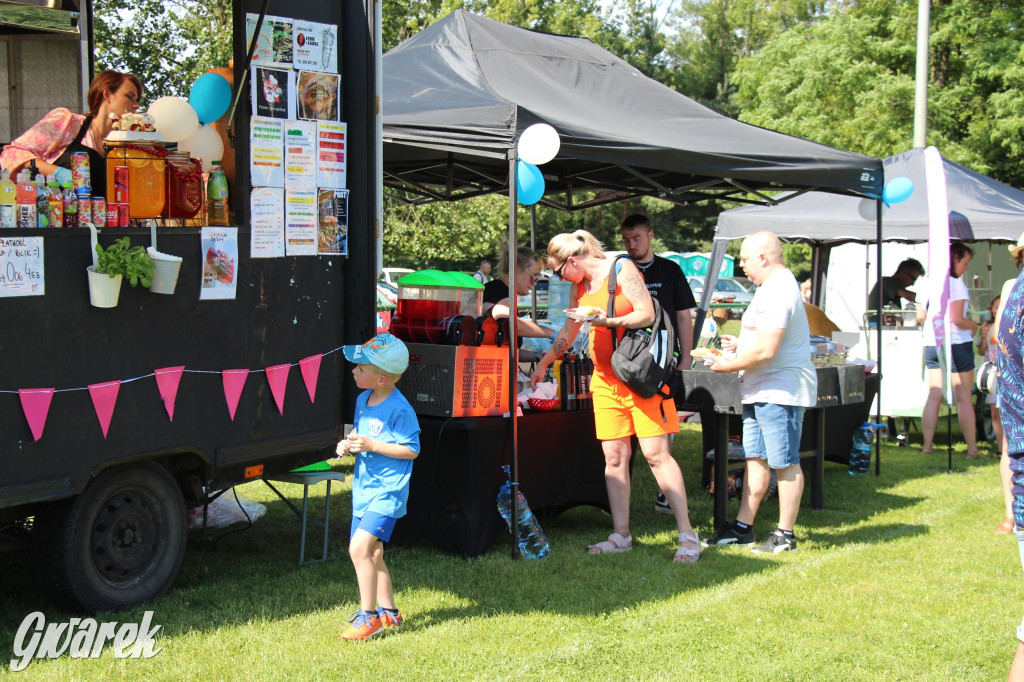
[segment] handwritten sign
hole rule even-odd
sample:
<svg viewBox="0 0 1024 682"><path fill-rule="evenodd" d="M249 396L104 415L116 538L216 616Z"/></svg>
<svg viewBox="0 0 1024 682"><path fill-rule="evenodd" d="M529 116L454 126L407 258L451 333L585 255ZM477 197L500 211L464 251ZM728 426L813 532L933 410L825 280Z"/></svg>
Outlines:
<svg viewBox="0 0 1024 682"><path fill-rule="evenodd" d="M0 238L0 297L45 295L44 259L43 237L21 237L19 238Z"/></svg>

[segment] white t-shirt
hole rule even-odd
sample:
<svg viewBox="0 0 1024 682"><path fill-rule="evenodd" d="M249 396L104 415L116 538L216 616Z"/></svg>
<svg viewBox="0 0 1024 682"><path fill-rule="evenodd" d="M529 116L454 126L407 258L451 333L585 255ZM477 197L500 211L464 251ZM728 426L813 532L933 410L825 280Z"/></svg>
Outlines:
<svg viewBox="0 0 1024 682"><path fill-rule="evenodd" d="M785 329L784 335L775 356L764 363L740 373L740 391L743 404L762 402L784 405L814 407L817 397L817 375L811 358L809 326L799 286L790 270L778 270L760 285L742 318L742 326L738 341L738 353L757 343L758 330Z"/></svg>
<svg viewBox="0 0 1024 682"><path fill-rule="evenodd" d="M934 319L939 307L930 305L928 297L933 294L933 286L924 287L924 299L918 299L918 303L927 305L927 314L922 330L924 346L936 346L934 327ZM949 305L956 301L964 301L964 311L965 317L969 304L969 294L967 286L961 278L949 277ZM973 341L973 331L962 329L950 321L949 332L952 345Z"/></svg>

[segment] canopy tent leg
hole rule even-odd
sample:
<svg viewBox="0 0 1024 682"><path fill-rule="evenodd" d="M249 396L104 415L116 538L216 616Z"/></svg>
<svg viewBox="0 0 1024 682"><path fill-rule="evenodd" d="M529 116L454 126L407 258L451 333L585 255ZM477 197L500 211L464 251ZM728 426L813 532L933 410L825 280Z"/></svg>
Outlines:
<svg viewBox="0 0 1024 682"><path fill-rule="evenodd" d="M509 154L508 181L509 211L508 226L509 282L511 305L512 309L508 317L509 383L508 387L509 397L511 460L511 511L512 555L513 559L521 559L521 554L518 541L519 518L518 501L518 456L517 391L518 385L517 340L517 320L518 316L516 278L518 268L515 267L517 248L517 191L515 179L516 154L513 149Z"/></svg>

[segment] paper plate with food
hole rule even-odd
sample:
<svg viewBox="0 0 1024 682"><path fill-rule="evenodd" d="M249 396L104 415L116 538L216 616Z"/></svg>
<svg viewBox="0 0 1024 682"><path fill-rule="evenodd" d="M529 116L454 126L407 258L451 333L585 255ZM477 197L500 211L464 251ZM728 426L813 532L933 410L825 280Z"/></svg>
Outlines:
<svg viewBox="0 0 1024 682"><path fill-rule="evenodd" d="M599 315L603 315L605 311L595 306L582 306L575 308L570 308L565 310L565 314L567 318L582 322L586 322L595 318Z"/></svg>

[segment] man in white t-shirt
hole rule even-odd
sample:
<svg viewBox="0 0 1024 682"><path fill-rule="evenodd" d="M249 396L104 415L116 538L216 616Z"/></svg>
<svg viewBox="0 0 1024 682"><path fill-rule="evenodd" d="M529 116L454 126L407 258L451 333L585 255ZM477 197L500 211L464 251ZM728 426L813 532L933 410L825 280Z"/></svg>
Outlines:
<svg viewBox="0 0 1024 682"><path fill-rule="evenodd" d="M484 284L491 281L490 273L492 268L492 266L489 260L484 259L480 263L478 270L473 276L476 279L481 283Z"/></svg>
<svg viewBox="0 0 1024 682"><path fill-rule="evenodd" d="M740 264L745 274L758 288L750 305L742 316L740 337L723 335L722 350L736 353L734 358L710 357L707 361L715 372L739 372L740 391L743 408L743 443L746 459L746 468L741 506L735 523L722 529L705 546L754 545L753 524L760 504L768 490L772 469L777 473L779 508L779 527L752 551L774 553L797 549L797 539L793 532L804 484L799 455L799 445L805 408L815 405L817 394L817 378L809 350L809 329L799 285L784 264L781 242L771 232L758 232L746 238L741 246Z"/></svg>

